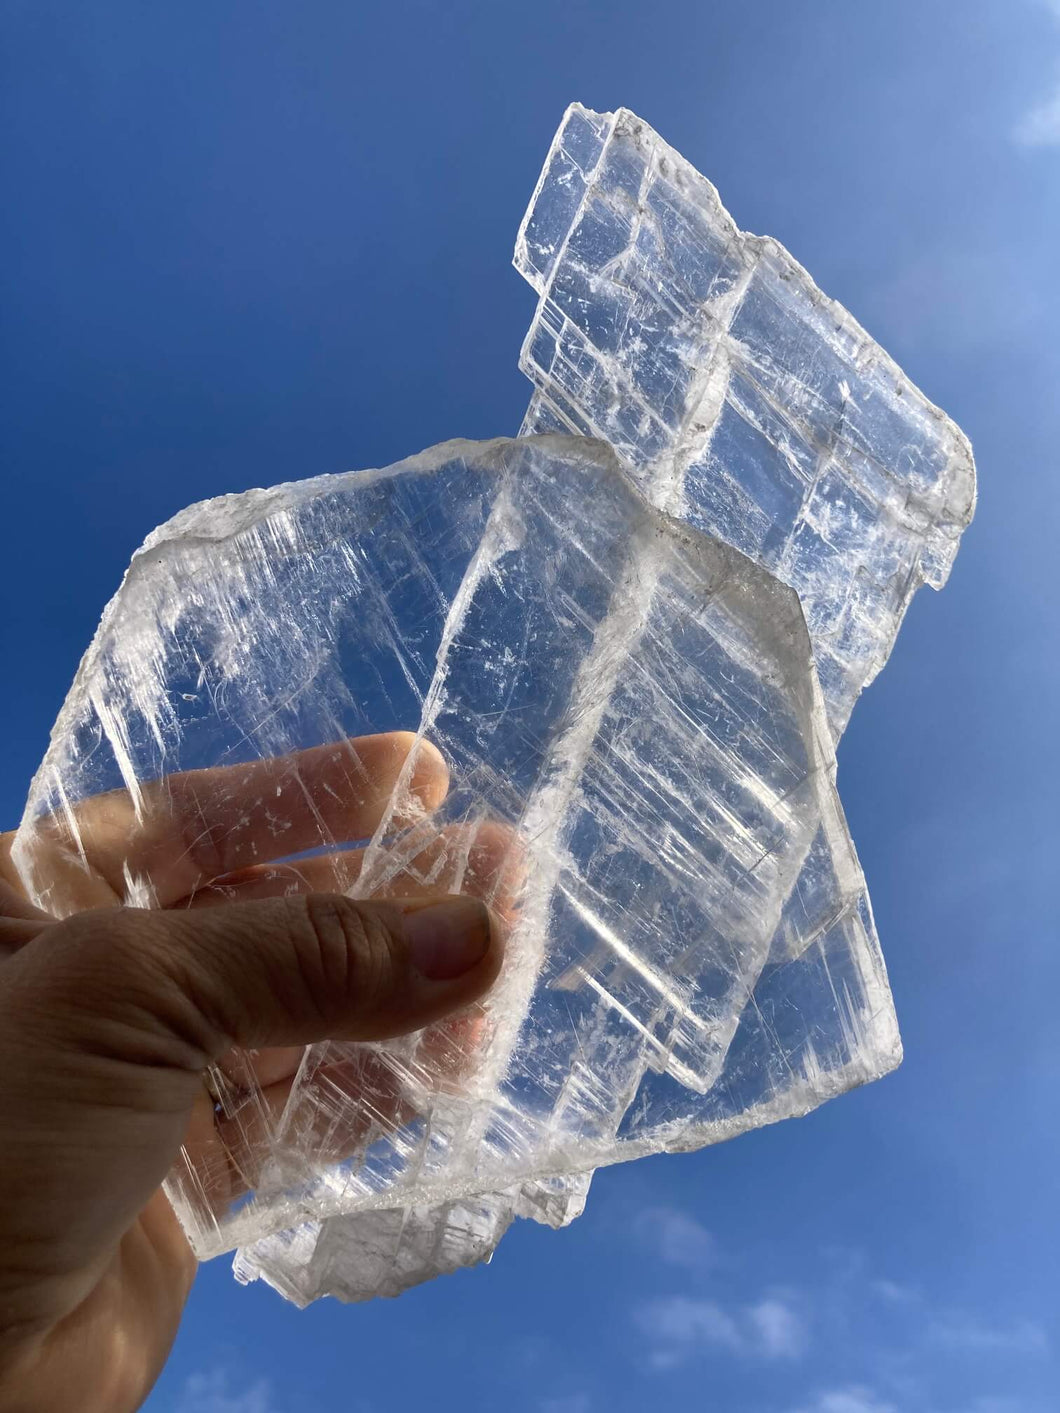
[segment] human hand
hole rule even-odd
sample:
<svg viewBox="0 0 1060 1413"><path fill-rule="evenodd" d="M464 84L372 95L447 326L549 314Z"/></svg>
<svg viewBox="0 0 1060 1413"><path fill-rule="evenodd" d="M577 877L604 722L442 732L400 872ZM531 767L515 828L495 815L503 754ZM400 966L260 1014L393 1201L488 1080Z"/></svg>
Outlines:
<svg viewBox="0 0 1060 1413"><path fill-rule="evenodd" d="M417 1030L473 1002L492 984L501 962L500 924L476 897L439 898L410 876L406 897L355 903L333 889L347 887L359 869L356 850L279 866L268 860L317 845L322 828L335 839L364 839L378 824L414 738L393 732L251 765L175 776L156 789L156 806L128 858L130 802L123 793L97 797L76 807L85 857L77 866L57 851L55 870L74 870L83 910L59 922L25 900L9 859L12 835L0 836L0 1002L0 1413L130 1413L141 1405L169 1352L194 1275L195 1258L159 1186L184 1143L194 1157L230 1169L232 1150L203 1081L208 1066L224 1066L233 1046L256 1052L253 1064L266 1101L283 1102L304 1046L318 1040L377 1040ZM408 789L421 813L438 807L449 781L439 754L421 743ZM484 893L503 864L509 837L488 827L472 843L471 878ZM152 879L159 910L119 908L115 881L126 866ZM264 803L284 793L285 833L270 829Z"/></svg>

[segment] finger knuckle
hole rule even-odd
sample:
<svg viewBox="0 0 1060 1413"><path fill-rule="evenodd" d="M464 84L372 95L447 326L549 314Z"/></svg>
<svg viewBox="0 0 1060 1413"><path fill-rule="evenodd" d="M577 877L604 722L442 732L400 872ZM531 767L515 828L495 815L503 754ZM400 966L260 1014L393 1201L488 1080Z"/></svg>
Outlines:
<svg viewBox="0 0 1060 1413"><path fill-rule="evenodd" d="M305 914L307 952L300 962L304 977L323 1019L348 1018L353 1013L362 1015L380 1007L390 990L393 971L390 933L381 920L352 901L337 895L309 894L298 901Z"/></svg>

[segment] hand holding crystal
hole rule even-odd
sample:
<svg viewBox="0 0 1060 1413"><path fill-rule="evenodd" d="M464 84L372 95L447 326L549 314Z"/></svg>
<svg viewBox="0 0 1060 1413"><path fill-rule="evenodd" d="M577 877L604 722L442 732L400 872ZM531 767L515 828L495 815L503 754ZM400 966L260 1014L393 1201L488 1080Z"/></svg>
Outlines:
<svg viewBox="0 0 1060 1413"><path fill-rule="evenodd" d="M127 857L129 798L118 792L77 805L83 859L56 853L55 869L81 885L83 910L59 922L26 900L9 856L12 836L0 836L0 1124L0 1413L130 1413L142 1404L168 1353L194 1276L195 1260L160 1186L182 1145L195 1149L195 1165L223 1174L235 1197L246 1183L245 1133L227 1127L203 1079L238 1049L249 1052L266 1104L283 1105L306 1044L322 1039L377 1040L416 1031L469 1006L491 985L501 962L500 926L474 891L486 892L507 847L507 835L488 826L474 838L465 897L432 896L418 876L390 885L400 896L356 902L344 895L359 870L361 850L274 862L319 843L321 820L336 839L363 840L375 831L415 742L407 733L389 733L221 770L191 772L164 782L165 809L154 808L131 861ZM437 808L449 788L445 765L436 750L420 742L404 788L423 814ZM158 907L120 908L122 869L129 866L151 879ZM289 828L274 833L263 802L283 793Z"/></svg>

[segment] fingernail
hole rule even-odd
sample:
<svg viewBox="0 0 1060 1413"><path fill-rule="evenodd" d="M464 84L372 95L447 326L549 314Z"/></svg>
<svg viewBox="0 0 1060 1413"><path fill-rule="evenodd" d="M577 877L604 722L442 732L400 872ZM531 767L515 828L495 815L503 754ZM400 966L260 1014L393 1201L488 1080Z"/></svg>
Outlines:
<svg viewBox="0 0 1060 1413"><path fill-rule="evenodd" d="M429 980L440 981L455 979L475 967L485 955L490 943L490 920L487 908L480 900L462 896L433 901L405 912L404 928L411 961L418 971Z"/></svg>

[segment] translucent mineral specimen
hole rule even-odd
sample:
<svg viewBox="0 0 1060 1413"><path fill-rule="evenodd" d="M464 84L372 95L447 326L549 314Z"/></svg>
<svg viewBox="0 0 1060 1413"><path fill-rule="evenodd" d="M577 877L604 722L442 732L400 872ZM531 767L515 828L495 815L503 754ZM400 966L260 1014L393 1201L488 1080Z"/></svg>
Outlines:
<svg viewBox="0 0 1060 1413"><path fill-rule="evenodd" d="M882 665L915 587L943 582L975 495L966 441L778 245L737 232L712 187L632 114L598 115L572 107L557 136L520 235L516 263L541 295L521 363L536 385L524 430L586 434L445 445L387 469L303 482L192 506L147 539L105 615L60 715L16 841L15 860L32 898L59 915L104 898L147 906L165 903L173 864L145 846L192 801L234 838L246 824L220 777L181 774L221 764L273 761L254 813L269 822L274 860L327 853L338 884L359 897L423 887L478 892L512 920L508 960L499 985L475 1015L387 1045L319 1045L308 1050L285 1105L268 1102L250 1055L213 1074L222 1159L187 1150L167 1190L200 1256L239 1246L237 1275L266 1278L293 1301L384 1295L488 1256L515 1214L560 1226L580 1213L594 1168L654 1151L689 1149L807 1109L896 1065L901 1051L865 886L835 792L833 747L858 692ZM449 796L432 813L415 792L415 749L369 840L343 837L335 803L364 773L352 738L396 727L441 750L451 771Z"/></svg>
<svg viewBox="0 0 1060 1413"><path fill-rule="evenodd" d="M350 857L349 890L363 896L424 878L440 889L470 886L494 899L519 889L508 964L468 1045L469 1072L447 1085L462 1033L418 1036L384 1045L313 1046L282 1114L264 1104L251 1067L215 1076L224 1126L251 1191L234 1193L228 1168L182 1163L168 1182L173 1201L200 1255L334 1214L447 1205L667 1148L692 1147L811 1105L898 1062L899 1044L879 951L861 906L863 883L833 785L834 756L796 595L730 547L689 531L651 508L600 443L548 436L512 442L447 445L386 471L331 477L195 506L155 533L137 556L82 665L33 788L14 853L33 898L60 915L75 907L93 873L93 851L82 830L98 792L124 789L127 809L107 808L107 858L132 855L173 808L181 771L334 743L336 782L355 769L347 738L412 723L444 753L453 779L447 800L432 816L415 810L400 783L373 838ZM316 811L321 847L357 843L332 836L325 781L310 788L295 761L280 799L262 798L283 857L291 809ZM792 899L792 886L819 838L830 840L817 891ZM125 867L125 900L144 903L156 896L158 875ZM791 934L783 957L770 953L781 916ZM490 863L473 863L488 830ZM225 803L199 801L213 819Z"/></svg>
<svg viewBox="0 0 1060 1413"><path fill-rule="evenodd" d="M974 466L966 439L910 382L847 312L825 296L778 243L738 231L712 185L632 113L598 114L572 104L553 142L518 237L514 263L541 297L520 361L536 388L521 430L583 433L609 440L652 502L748 554L798 591L808 621L834 739L838 740L857 695L884 664L913 593L924 581L941 588L974 505ZM773 943L774 956L784 957L806 933L800 899L821 894L842 898L831 843L823 832L808 855ZM285 1288L290 1251L276 1244L244 1266ZM498 1240L514 1207L510 1193L491 1199ZM343 1218L342 1247L354 1244L357 1219ZM873 928L865 893L857 906L865 928ZM324 1248L331 1236L326 1222L315 1233ZM581 1211L581 1189L570 1211ZM323 1273L316 1293L329 1290Z"/></svg>

